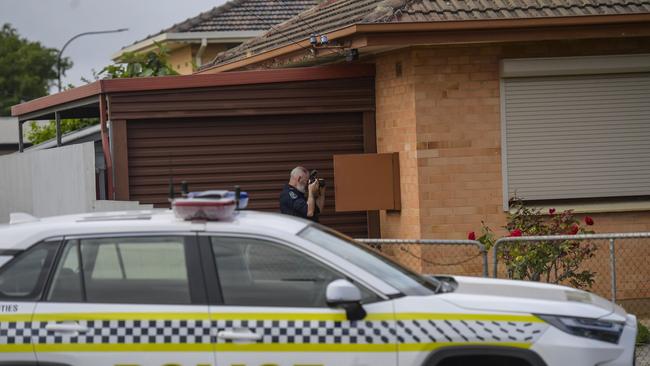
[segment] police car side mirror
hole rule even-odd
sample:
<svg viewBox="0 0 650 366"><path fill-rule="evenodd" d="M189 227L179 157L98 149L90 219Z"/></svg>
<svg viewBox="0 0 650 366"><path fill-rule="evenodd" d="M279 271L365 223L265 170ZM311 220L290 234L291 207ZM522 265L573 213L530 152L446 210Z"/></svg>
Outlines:
<svg viewBox="0 0 650 366"><path fill-rule="evenodd" d="M367 314L361 303L361 292L358 287L348 281L343 279L339 279L332 282L327 286L326 295L327 302L329 306L343 308L346 312L347 319L353 321L362 320Z"/></svg>

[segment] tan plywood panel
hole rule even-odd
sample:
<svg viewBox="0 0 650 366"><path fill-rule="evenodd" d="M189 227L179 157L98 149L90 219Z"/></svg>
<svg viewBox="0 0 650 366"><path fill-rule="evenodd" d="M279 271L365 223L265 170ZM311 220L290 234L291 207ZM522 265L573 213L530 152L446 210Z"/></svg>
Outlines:
<svg viewBox="0 0 650 366"><path fill-rule="evenodd" d="M401 206L400 196L399 163L398 153L389 153L385 154L358 154L334 155L334 162L335 208L337 212L383 210L399 210Z"/></svg>

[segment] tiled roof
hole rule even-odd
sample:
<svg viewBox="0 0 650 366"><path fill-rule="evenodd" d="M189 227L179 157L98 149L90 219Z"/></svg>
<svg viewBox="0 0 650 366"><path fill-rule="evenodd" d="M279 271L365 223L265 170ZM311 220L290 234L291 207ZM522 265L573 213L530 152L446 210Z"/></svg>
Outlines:
<svg viewBox="0 0 650 366"><path fill-rule="evenodd" d="M453 0L445 1L425 0L423 1L414 1L402 12L398 16L401 22L470 20L483 19L533 18L622 14L650 12L650 1L646 0L490 0L469 0L463 1Z"/></svg>
<svg viewBox="0 0 650 366"><path fill-rule="evenodd" d="M552 17L650 13L650 0L326 0L319 5L303 12L284 23L270 30L262 36L248 41L239 46L222 53L204 68L241 59L308 38L315 30L319 33L326 33L355 24L455 21L537 18Z"/></svg>
<svg viewBox="0 0 650 366"><path fill-rule="evenodd" d="M218 31L243 31L266 30L293 17L300 12L317 4L317 0L233 0L221 6L216 7L195 17L186 20L160 32L195 32Z"/></svg>
<svg viewBox="0 0 650 366"><path fill-rule="evenodd" d="M225 32L242 31L265 31L270 29L274 26L290 19L300 12L319 4L319 0L231 0L224 4L202 13L195 17L189 18L183 21L134 43L135 44L164 33L205 32L221 31Z"/></svg>

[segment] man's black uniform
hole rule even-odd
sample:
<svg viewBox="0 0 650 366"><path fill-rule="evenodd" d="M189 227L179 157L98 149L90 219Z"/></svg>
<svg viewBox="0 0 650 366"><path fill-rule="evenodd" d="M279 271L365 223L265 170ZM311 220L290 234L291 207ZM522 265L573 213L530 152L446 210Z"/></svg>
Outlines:
<svg viewBox="0 0 650 366"><path fill-rule="evenodd" d="M295 216L307 219L311 219L313 221L318 222L318 218L320 211L317 205L315 207L314 214L311 218L307 216L308 208L307 199L303 193L296 188L286 183L280 196L280 209L281 213Z"/></svg>

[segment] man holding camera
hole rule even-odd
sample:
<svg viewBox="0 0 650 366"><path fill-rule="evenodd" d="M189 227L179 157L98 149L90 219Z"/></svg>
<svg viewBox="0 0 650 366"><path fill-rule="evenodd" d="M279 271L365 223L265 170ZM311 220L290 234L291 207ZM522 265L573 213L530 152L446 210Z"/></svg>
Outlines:
<svg viewBox="0 0 650 366"><path fill-rule="evenodd" d="M324 207L325 193L325 188L324 179L317 179L317 171L312 171L311 176L305 167L296 167L291 171L289 183L285 185L280 196L280 209L281 213L309 219L316 222L319 222L319 216Z"/></svg>

